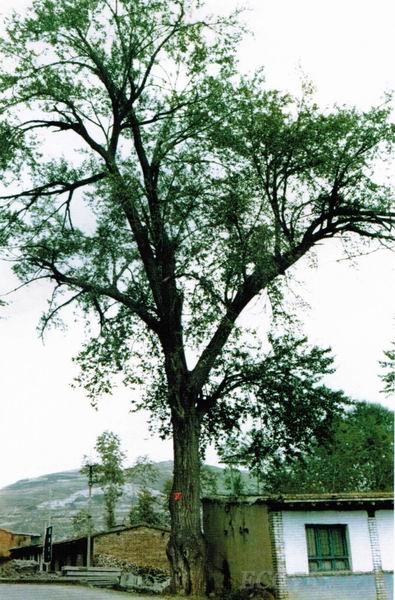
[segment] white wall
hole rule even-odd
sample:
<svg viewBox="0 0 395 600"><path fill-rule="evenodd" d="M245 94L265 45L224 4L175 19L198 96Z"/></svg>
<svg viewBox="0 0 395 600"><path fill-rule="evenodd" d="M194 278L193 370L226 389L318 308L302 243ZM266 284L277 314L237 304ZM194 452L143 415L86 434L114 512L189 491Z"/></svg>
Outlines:
<svg viewBox="0 0 395 600"><path fill-rule="evenodd" d="M376 517L379 540L382 562L382 568L385 570L393 570L394 566L394 516L392 510L378 510L376 513Z"/></svg>
<svg viewBox="0 0 395 600"><path fill-rule="evenodd" d="M305 528L305 524L321 524L334 525L338 524L347 525L350 557L352 571L365 572L372 571L373 567L367 516L366 511L283 511L283 520L286 566L287 574L308 574L308 555Z"/></svg>

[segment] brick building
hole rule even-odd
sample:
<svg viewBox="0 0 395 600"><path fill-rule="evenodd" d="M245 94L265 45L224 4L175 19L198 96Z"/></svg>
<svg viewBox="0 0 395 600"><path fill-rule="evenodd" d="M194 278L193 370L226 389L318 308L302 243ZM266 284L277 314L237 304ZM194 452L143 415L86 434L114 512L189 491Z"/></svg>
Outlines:
<svg viewBox="0 0 395 600"><path fill-rule="evenodd" d="M28 545L34 544L40 541L41 537L39 534L31 533L26 533L14 532L9 530L5 528L0 528L0 559L6 559L10 557L11 553L11 548L27 546Z"/></svg>
<svg viewBox="0 0 395 600"><path fill-rule="evenodd" d="M208 547L209 582L211 589L217 591L234 589L248 585L262 587L272 590L278 600L353 600L358 597L364 600L392 600L393 558L393 495L384 493L300 495L276 497L248 497L233 499L228 497L208 498L203 501L204 529Z"/></svg>
<svg viewBox="0 0 395 600"><path fill-rule="evenodd" d="M113 531L96 534L93 539L93 556L109 556L132 563L136 566L157 568L167 571L169 570L169 564L166 553L166 548L169 538L169 530L164 528L141 525L125 528Z"/></svg>
<svg viewBox="0 0 395 600"><path fill-rule="evenodd" d="M169 537L169 530L164 528L142 524L132 526L115 528L109 531L93 534L91 539L92 547L91 552L92 564L104 559L124 561L140 567L147 567L169 571L169 565L166 554L166 547ZM88 541L86 537L81 537L55 542L52 547L52 559L50 567L50 571L60 571L63 566L85 566L87 562L87 547ZM21 548L12 548L11 553L12 558L21 559L32 559L40 561L42 550L42 544L34 544Z"/></svg>

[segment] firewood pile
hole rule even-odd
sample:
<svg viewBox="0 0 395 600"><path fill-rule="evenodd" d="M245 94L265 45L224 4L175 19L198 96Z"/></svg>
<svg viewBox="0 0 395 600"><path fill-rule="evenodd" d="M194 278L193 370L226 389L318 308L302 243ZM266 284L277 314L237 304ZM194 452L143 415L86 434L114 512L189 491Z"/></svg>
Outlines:
<svg viewBox="0 0 395 600"><path fill-rule="evenodd" d="M0 577L9 578L14 578L30 577L33 575L37 575L39 571L39 563L35 561L31 560L15 560L9 560L3 563L0 563Z"/></svg>
<svg viewBox="0 0 395 600"><path fill-rule="evenodd" d="M142 566L134 564L125 560L119 559L110 555L102 554L97 554L95 557L95 566L100 567L115 567L121 570L122 573L131 573L136 575L140 575L144 577L152 577L156 580L166 580L169 576L167 572L161 569L148 566Z"/></svg>

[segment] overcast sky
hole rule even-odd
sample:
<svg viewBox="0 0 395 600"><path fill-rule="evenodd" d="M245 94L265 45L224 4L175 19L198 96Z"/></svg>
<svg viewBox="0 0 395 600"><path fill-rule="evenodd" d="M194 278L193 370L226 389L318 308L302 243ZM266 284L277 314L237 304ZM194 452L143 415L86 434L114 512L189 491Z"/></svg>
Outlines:
<svg viewBox="0 0 395 600"><path fill-rule="evenodd" d="M121 389L113 398L102 401L97 412L91 408L82 391L69 388L74 372L71 357L77 353L82 338L81 325L73 322L71 317L68 332L54 331L49 333L44 346L37 336L36 326L46 301L47 286L38 284L13 297L11 306L3 310L0 325L1 400L0 409L0 487L20 479L79 466L83 455L90 453L98 434L107 428L119 434L131 462L137 455L148 454L155 460L171 459L171 445L150 438L146 423L147 415L129 413L130 392ZM316 84L318 101L323 105L348 103L364 108L381 101L384 91L395 88L393 71L395 6L394 0L320 0L250 0L245 18L256 37L244 41L240 51L241 68L246 71L264 64L268 86L296 92L300 89L300 73L304 73ZM332 347L336 360L337 371L330 383L355 398L391 404L380 392L378 361L395 336L394 327L395 269L394 258L388 251L381 251L357 260L354 266L338 260L341 256L338 244L321 247L318 253L318 268L312 271L305 262L298 266L297 275L300 283L297 289L310 306L304 313L306 331L313 342ZM30 3L25 0L0 0L0 20L13 8L22 10ZM8 264L0 266L0 287L4 291L14 285ZM213 13L237 4L232 0L208 0ZM265 319L255 305L250 317L258 322Z"/></svg>

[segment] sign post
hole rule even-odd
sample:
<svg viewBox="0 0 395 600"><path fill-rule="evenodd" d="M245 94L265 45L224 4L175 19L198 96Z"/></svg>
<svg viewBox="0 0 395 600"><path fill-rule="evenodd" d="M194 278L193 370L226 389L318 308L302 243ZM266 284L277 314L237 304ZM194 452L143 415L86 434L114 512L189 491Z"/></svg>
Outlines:
<svg viewBox="0 0 395 600"><path fill-rule="evenodd" d="M46 565L46 571L50 570L49 569L48 567L51 562L52 558L52 541L53 527L51 526L46 527L45 538L43 553L43 561Z"/></svg>

